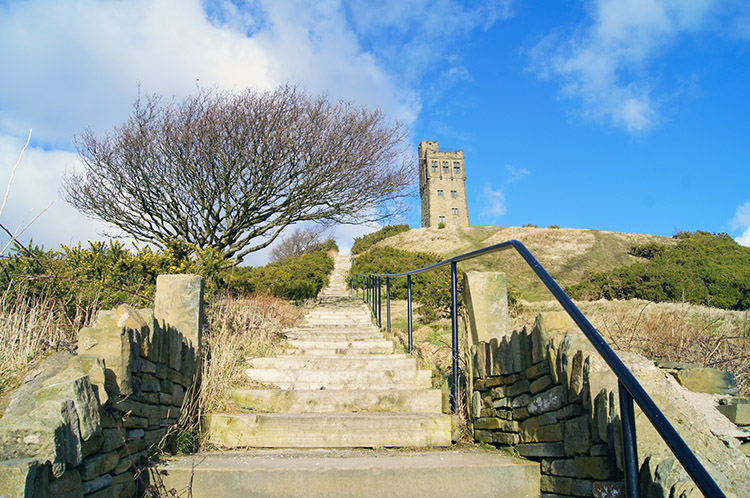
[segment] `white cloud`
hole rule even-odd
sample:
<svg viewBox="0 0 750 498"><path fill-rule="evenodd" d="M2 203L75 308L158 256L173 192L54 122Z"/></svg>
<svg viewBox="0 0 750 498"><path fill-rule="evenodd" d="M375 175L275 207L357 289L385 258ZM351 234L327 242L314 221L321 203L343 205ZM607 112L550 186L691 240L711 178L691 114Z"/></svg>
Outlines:
<svg viewBox="0 0 750 498"><path fill-rule="evenodd" d="M582 116L596 121L606 120L616 127L623 128L632 134L648 130L659 121L658 82L648 76L648 64L656 59L682 36L695 33L705 27L719 3L715 0L595 0L589 4L587 24L580 26L567 36L560 31L547 36L530 50L531 68L540 78L559 80L562 96L578 102Z"/></svg>
<svg viewBox="0 0 750 498"><path fill-rule="evenodd" d="M485 201L484 208L482 214L487 217L492 218L497 218L507 214L507 209L505 197L501 189L493 190L491 184L487 184L483 190Z"/></svg>
<svg viewBox="0 0 750 498"><path fill-rule="evenodd" d="M505 164L505 168L507 176L507 183L512 183L519 180L530 173L529 169L523 168L515 168L509 164Z"/></svg>
<svg viewBox="0 0 750 498"><path fill-rule="evenodd" d="M193 92L197 85L228 89L271 88L289 82L313 92L327 92L333 99L346 99L372 108L379 107L390 117L413 123L421 108L421 97L416 87L437 61L452 61L450 69L460 75L462 68L455 54L455 39L441 34L462 35L510 16L510 0L488 0L468 9L456 0L408 0L374 4L360 0L129 0L78 0L74 2L31 0L1 3L0 12L0 68L0 172L13 165L30 127L34 129L34 140L22 164L3 221L11 225L55 199L54 206L35 223L29 234L49 247L73 241L97 238L104 225L82 217L57 196L62 173L78 166L71 139L89 126L97 132L110 130L129 116L139 82L144 93L156 92L179 97Z"/></svg>
<svg viewBox="0 0 750 498"><path fill-rule="evenodd" d="M730 229L736 232L743 231L739 236L735 237L736 242L742 245L750 247L750 202L748 202L738 207L733 218L730 222Z"/></svg>

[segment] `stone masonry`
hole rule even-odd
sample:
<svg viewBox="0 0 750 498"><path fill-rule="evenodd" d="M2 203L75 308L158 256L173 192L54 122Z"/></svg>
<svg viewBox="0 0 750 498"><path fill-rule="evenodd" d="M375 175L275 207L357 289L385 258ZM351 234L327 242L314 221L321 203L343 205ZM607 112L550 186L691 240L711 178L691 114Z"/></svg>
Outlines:
<svg viewBox="0 0 750 498"><path fill-rule="evenodd" d="M466 176L463 150L453 151L439 151L438 141L421 141L419 147L420 193L422 204L422 227L438 228L441 224L446 227L469 227L469 220L465 184Z"/></svg>
<svg viewBox="0 0 750 498"><path fill-rule="evenodd" d="M531 330L517 330L501 338L479 343L472 347L470 415L476 440L497 446L511 448L521 456L541 463L541 494L542 498L577 497L624 497L621 434L616 378L588 341L564 312L542 313ZM618 353L728 496L750 496L750 463L739 450L737 441L719 435L723 417L716 411L717 417L711 418L695 409L695 402L673 377L637 354ZM637 406L636 417L641 487L645 497L691 497L700 495L692 482Z"/></svg>
<svg viewBox="0 0 750 498"><path fill-rule="evenodd" d="M202 317L202 278L194 275L161 275L157 281L155 310L145 309L136 310L126 305L99 313L94 327L82 329L79 334L78 353L58 352L47 358L28 374L22 386L13 394L7 410L0 421L0 497L113 497L134 497L144 489L139 478L141 468L167 433L167 428L177 423L189 393L195 392Z"/></svg>

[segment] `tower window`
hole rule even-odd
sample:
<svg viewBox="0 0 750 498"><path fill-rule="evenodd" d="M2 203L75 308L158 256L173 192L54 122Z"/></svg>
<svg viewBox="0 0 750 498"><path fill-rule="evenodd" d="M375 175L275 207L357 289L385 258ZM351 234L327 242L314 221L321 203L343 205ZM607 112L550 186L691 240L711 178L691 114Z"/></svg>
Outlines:
<svg viewBox="0 0 750 498"><path fill-rule="evenodd" d="M442 190L437 190L437 196L439 197L443 197L444 195L444 191Z"/></svg>
<svg viewBox="0 0 750 498"><path fill-rule="evenodd" d="M443 172L444 174L448 174L449 172L449 163L448 161L444 161L443 164Z"/></svg>
<svg viewBox="0 0 750 498"><path fill-rule="evenodd" d="M452 208L452 214L454 215L458 215L458 208Z"/></svg>
<svg viewBox="0 0 750 498"><path fill-rule="evenodd" d="M445 223L446 219L445 220L445 216L439 216L439 222L441 223Z"/></svg>
<svg viewBox="0 0 750 498"><path fill-rule="evenodd" d="M453 190L451 190L450 194L452 198L457 198L457 191Z"/></svg>
<svg viewBox="0 0 750 498"><path fill-rule="evenodd" d="M460 162L457 162L457 161L453 163L454 167L454 172L455 174L459 174L461 169L460 164Z"/></svg>
<svg viewBox="0 0 750 498"><path fill-rule="evenodd" d="M431 161L431 168L433 173L437 173L438 171L438 162L436 161Z"/></svg>

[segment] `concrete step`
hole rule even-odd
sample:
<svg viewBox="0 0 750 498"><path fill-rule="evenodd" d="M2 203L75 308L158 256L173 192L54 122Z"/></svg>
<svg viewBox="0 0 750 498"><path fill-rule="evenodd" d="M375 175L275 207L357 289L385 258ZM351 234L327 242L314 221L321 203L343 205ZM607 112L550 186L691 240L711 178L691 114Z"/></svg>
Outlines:
<svg viewBox="0 0 750 498"><path fill-rule="evenodd" d="M189 491L194 498L210 498L240 496L283 498L292 496L306 498L351 498L365 496L399 498L530 498L539 496L540 482L539 464L514 458L498 452L425 451L412 453L390 451L342 450L318 450L314 452L300 452L293 450L256 450L249 452L233 452L221 454L199 454L174 460L157 467L158 477L167 489L174 489L182 493Z"/></svg>
<svg viewBox="0 0 750 498"><path fill-rule="evenodd" d="M375 348L331 348L320 347L316 348L294 349L284 349L284 355L307 356L336 356L357 357L371 356L374 355L378 356L383 355L387 356L391 355L392 348L389 350L383 350Z"/></svg>
<svg viewBox="0 0 750 498"><path fill-rule="evenodd" d="M289 370L351 370L355 371L372 370L394 370L399 369L416 371L416 358L398 357L394 358L386 355L371 355L366 357L356 358L343 357L339 356L309 358L296 356L276 357L248 358L245 363L248 367L264 369L275 368Z"/></svg>
<svg viewBox="0 0 750 498"><path fill-rule="evenodd" d="M230 395L239 407L260 412L285 413L387 412L405 412L442 413L442 393L439 389L385 390L366 389L286 390L257 389L234 389Z"/></svg>
<svg viewBox="0 0 750 498"><path fill-rule="evenodd" d="M428 370L364 370L360 371L352 370L292 370L275 368L269 369L250 368L245 370L245 375L249 380L275 386L281 389L369 389L430 388L432 372Z"/></svg>
<svg viewBox="0 0 750 498"><path fill-rule="evenodd" d="M320 358L335 359L387 359L410 358L412 357L405 353L392 353L388 354L370 353L363 353L360 351L350 351L349 353L344 355L335 353L315 355L307 359L316 359ZM295 350L290 354L286 354L275 357L276 358L298 358L306 356L301 354L300 355L300 350Z"/></svg>
<svg viewBox="0 0 750 498"><path fill-rule="evenodd" d="M205 415L201 418L203 430L209 442L227 448L257 447L276 448L417 447L449 446L451 442L451 416L443 414L401 413L311 413L291 414L281 413L277 414L219 414Z"/></svg>
<svg viewBox="0 0 750 498"><path fill-rule="evenodd" d="M323 340L331 340L335 341L350 340L379 339L384 339L383 333L376 330L359 330L339 331L324 329L326 330L307 330L299 329L297 330L284 332L285 337L289 339L312 340L318 341Z"/></svg>
<svg viewBox="0 0 750 498"><path fill-rule="evenodd" d="M294 348L302 350L311 349L326 349L341 350L345 349L360 350L371 352L375 352L390 353L394 351L394 346L392 342L384 339L371 339L355 341L349 341L335 340L331 341L321 340L311 340L293 339L287 341L288 345Z"/></svg>

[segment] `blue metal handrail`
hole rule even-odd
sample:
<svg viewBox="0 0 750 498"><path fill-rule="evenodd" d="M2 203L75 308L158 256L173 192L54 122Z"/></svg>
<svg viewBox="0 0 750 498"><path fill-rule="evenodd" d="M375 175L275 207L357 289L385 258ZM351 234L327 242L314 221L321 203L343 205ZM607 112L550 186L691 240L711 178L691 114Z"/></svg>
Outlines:
<svg viewBox="0 0 750 498"><path fill-rule="evenodd" d="M707 497L726 497L721 490L671 424L627 367L569 297L540 263L520 241L511 240L456 256L428 266L403 273L356 275L358 287L363 286L363 297L375 314L378 326L382 328L381 290L381 279L385 277L387 290L387 329L390 334L390 278L407 276L408 316L408 332L409 352L412 352L411 276L433 270L450 264L451 275L452 359L452 375L453 383L451 395L452 405L455 411L458 395L458 372L457 263L487 254L512 248L516 250L590 341L617 377L620 403L620 416L622 424L626 490L628 498L639 498L637 451L633 402L635 401L701 491ZM354 292L354 278L349 281Z"/></svg>

